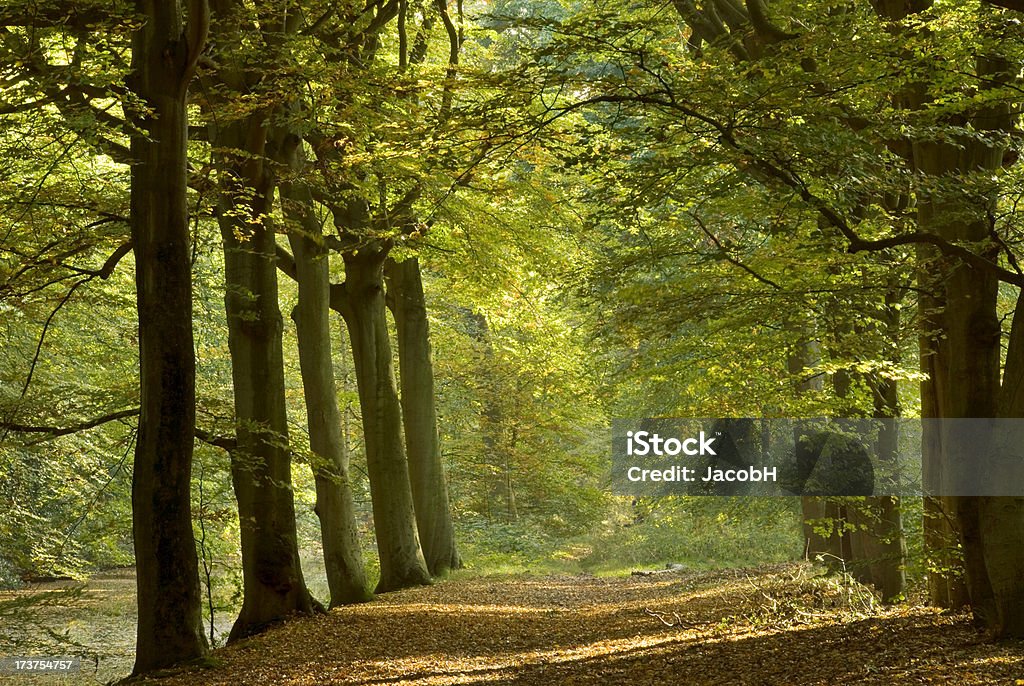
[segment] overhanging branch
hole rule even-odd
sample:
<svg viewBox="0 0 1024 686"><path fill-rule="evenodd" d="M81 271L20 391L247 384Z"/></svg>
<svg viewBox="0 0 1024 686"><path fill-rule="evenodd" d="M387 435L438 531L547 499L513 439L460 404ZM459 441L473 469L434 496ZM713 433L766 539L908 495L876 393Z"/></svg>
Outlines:
<svg viewBox="0 0 1024 686"><path fill-rule="evenodd" d="M44 434L44 440L83 432L111 422L139 416L140 408L134 407L98 416L89 420L66 426L32 425L9 422L0 422L0 429L13 433ZM221 448L230 452L236 448L236 441L233 437L219 436L196 426L195 431L195 438L210 445Z"/></svg>
<svg viewBox="0 0 1024 686"><path fill-rule="evenodd" d="M129 240L119 245L99 269L85 269L68 266L74 273L100 278L104 280L109 279L120 260L133 250L133 243Z"/></svg>
<svg viewBox="0 0 1024 686"><path fill-rule="evenodd" d="M138 416L140 408L136 407L107 414L82 422L63 427L40 425L29 425L17 423L0 421L0 428L14 433L28 433L45 434L49 437L55 438L85 431L110 422L132 417Z"/></svg>
<svg viewBox="0 0 1024 686"><path fill-rule="evenodd" d="M237 446L237 442L235 438L215 435L199 427L195 427L194 435L196 439L215 447L221 448L228 452L234 451Z"/></svg>
<svg viewBox="0 0 1024 686"><path fill-rule="evenodd" d="M1003 8L1020 12L1024 12L1024 0L984 0L987 4Z"/></svg>
<svg viewBox="0 0 1024 686"><path fill-rule="evenodd" d="M574 102L555 110L553 115L540 125L545 126L568 113L589 105L601 103L631 103L652 105L668 109L706 124L717 132L720 142L730 149L742 154L747 168L757 170L763 178L780 183L793 191L849 242L847 250L851 253L883 250L904 245L919 244L933 245L946 255L958 258L965 263L993 274L1002 282L1024 288L1024 275L1004 268L997 263L962 246L948 241L933 233L920 231L874 240L864 239L853 229L843 216L825 200L811 192L799 176L771 162L744 145L737 139L731 126L677 101L671 94L653 93L609 94Z"/></svg>

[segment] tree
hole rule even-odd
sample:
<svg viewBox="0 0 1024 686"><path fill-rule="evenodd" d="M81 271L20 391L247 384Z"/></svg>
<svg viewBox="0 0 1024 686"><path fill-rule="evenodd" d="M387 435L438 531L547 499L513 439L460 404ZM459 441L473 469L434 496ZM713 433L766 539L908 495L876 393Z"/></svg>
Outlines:
<svg viewBox="0 0 1024 686"><path fill-rule="evenodd" d="M1002 249L1013 264L1014 255L997 233L994 218L999 188L978 178L1003 169L1008 135L1018 117L1012 104L999 92L1016 77L1019 58L1005 42L1006 16L983 5L967 16L972 32L969 83L943 84L930 75L906 88L910 95L902 105L922 124L951 127L948 139L910 133L903 153L912 169L919 174L917 228L934 243L920 248L922 286L930 292L922 346L922 361L930 374L922 388L923 404L934 418L1016 417L1023 408L1008 399L1016 396L1003 385L1017 379L1019 358L1007 356L1001 380L1001 327L998 311L998 293L1001 268L997 265ZM1024 636L1024 556L1010 542L1024 536L1024 502L1014 499L969 496L943 499L958 524L970 601L977 621L998 636ZM951 486L970 464L978 444L965 445L954 430L941 430L929 459ZM886 21L896 24L932 9L929 1L902 7L880 2L875 8ZM953 111L927 107L943 91L959 103ZM1015 316L1009 331L1010 343L1024 335ZM935 32L926 29L920 40L933 45ZM951 247L963 245L979 246L962 254ZM979 135L957 134L964 125ZM912 56L900 55L905 62L913 62Z"/></svg>
<svg viewBox="0 0 1024 686"><path fill-rule="evenodd" d="M132 245L135 253L139 327L141 409L134 467L132 501L139 612L135 675L202 656L207 651L201 621L197 558L192 532L190 494L195 412L195 363L193 346L190 241L187 204L187 130L186 95L207 35L208 10L205 0L189 1L187 24L182 3L139 0L137 10L145 20L132 39L132 74L128 84L145 108L134 116L139 132L132 137L131 218Z"/></svg>
<svg viewBox="0 0 1024 686"><path fill-rule="evenodd" d="M304 396L306 404L317 496L316 513L320 520L324 555L332 606L368 600L370 596L358 536L352 492L350 487L347 439L343 434L335 381L330 331L331 288L328 251L322 246L322 225L313 212L315 201L304 177L308 172L301 137L287 134L277 148L279 160L290 173L279 185L283 214L293 225L287 230L293 258L288 267L298 285L298 302L292 314L296 327Z"/></svg>
<svg viewBox="0 0 1024 686"><path fill-rule="evenodd" d="M231 452L233 481L239 509L244 585L243 605L228 640L240 639L294 613L312 613L314 605L301 572L296 530L285 396L282 338L283 324L278 302L277 245L270 219L277 179L271 159L268 118L282 107L268 93L273 70L248 68L245 51L258 44L276 56L289 16L286 8L280 15L263 6L250 16L250 9L236 0L218 0L212 4L217 40L215 58L220 61L216 76L208 85L208 92L227 95L206 104L215 108L209 115L208 136L216 156L218 191L216 213L224 247L225 299L232 367L237 443ZM262 83L261 102L251 109L239 102Z"/></svg>
<svg viewBox="0 0 1024 686"><path fill-rule="evenodd" d="M429 582L429 573L419 537L408 460L402 434L402 405L395 381L384 289L384 266L396 241L415 231L414 208L424 185L402 164L392 166L376 159L372 151L378 145L385 151L392 141L377 139L395 123L353 126L344 116L327 116L325 121L345 121L345 125L321 126L306 136L312 145L322 177L319 200L330 210L338 237L333 243L345 263L345 283L333 288L332 307L342 314L349 334L358 388L381 571L377 593ZM423 62L436 10L450 27L446 6L412 8L404 3L379 3L338 18L349 24L328 24L320 29L329 70L341 68L337 87L326 105L348 115L365 104L349 71L369 80L381 69L384 77L404 84L408 65ZM386 28L394 19L398 33L398 74L393 73L379 56ZM447 505L430 516L424 513L423 525L447 522L448 532L437 531L453 549ZM378 94L401 113L404 97L401 92L392 104L393 94ZM439 452L427 450L425 457L438 460L428 467L440 476ZM438 571L452 563L441 561L451 551L436 551ZM408 23L418 15L420 20L409 41ZM410 146L400 136L394 147ZM364 159L354 164L349 158Z"/></svg>
<svg viewBox="0 0 1024 686"><path fill-rule="evenodd" d="M377 240L344 253L346 279L345 288L348 298L344 314L351 342L363 424L368 470L373 496L374 523L380 558L381 575L375 592L384 592L429 583L429 574L418 537L410 478L401 430L402 423L401 406L394 377L384 295L383 268L392 244L390 240ZM353 213L334 208L334 217L340 228L360 224L352 221Z"/></svg>
<svg viewBox="0 0 1024 686"><path fill-rule="evenodd" d="M442 462L436 412L433 365L426 305L418 258L412 257L399 262L389 258L384 268L388 288L387 295L396 326L400 370L402 415L418 531L428 569L434 577L462 567L456 543L449 502L448 489Z"/></svg>

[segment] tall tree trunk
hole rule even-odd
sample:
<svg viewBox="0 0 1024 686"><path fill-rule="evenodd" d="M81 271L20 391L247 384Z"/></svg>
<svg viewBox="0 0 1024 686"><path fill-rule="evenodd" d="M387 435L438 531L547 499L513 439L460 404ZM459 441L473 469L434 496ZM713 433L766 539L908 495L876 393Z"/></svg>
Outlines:
<svg viewBox="0 0 1024 686"><path fill-rule="evenodd" d="M431 582L418 536L407 460L402 438L402 412L395 382L386 313L383 278L383 265L390 247L381 241L344 253L346 277L345 286L348 305L343 311L351 342L362 416L368 473L371 488L375 530L380 562L380 579L375 591L381 593ZM342 213L336 212L336 222Z"/></svg>
<svg viewBox="0 0 1024 686"><path fill-rule="evenodd" d="M990 627L996 636L1024 637L1024 528L1024 497L988 497L981 499L979 512L982 522L982 534L985 545L986 568L996 601ZM998 417L1006 419L1019 420L1024 417L1024 291L1018 297L1009 339L999 400ZM1013 447L1013 454L1020 454L1019 431L1013 431L1006 438L1017 445L1008 446L1001 442L994 447L997 451ZM1020 467L1016 467L1012 479L1016 480Z"/></svg>
<svg viewBox="0 0 1024 686"><path fill-rule="evenodd" d="M886 603L894 602L902 598L905 590L905 576L906 548L903 531L900 499L895 495L867 496L850 502L843 508L850 524L848 537L852 563L850 567L857 579L876 588ZM900 413L897 383L875 372L857 373L871 392L872 401L871 415L879 421L874 453L883 469L881 474L876 474L876 480L892 472L884 465L894 465L898 457L899 425L896 419ZM887 290L884 304L873 318L872 324L854 325L849 331L859 340L869 334L868 326L876 327L882 340L889 342L894 353L887 360L898 365L900 328L898 288L893 285ZM850 389L849 378L846 383L836 383L836 397L846 397ZM849 407L850 415L864 415L858 408Z"/></svg>
<svg viewBox="0 0 1024 686"><path fill-rule="evenodd" d="M949 258L940 258L931 265L935 275L929 286L937 291L941 309L937 316L941 339L934 341L936 376L933 385L938 416L944 418L996 417L999 388L1000 356L1000 325L996 308L998 283L994 275ZM963 550L965 571L972 609L979 624L990 626L997 611L985 561L980 502L974 495L944 499L952 508ZM963 191L949 189L944 191L934 190L924 195L919 204L918 221L922 229L933 232L951 242L969 241L978 244L987 241L989 235L985 207L981 207ZM982 168L996 169L1001 165L1002 153L976 142L966 142L963 147L933 142L919 142L914 145L915 166L929 178L938 179ZM939 434L942 477L950 476L956 483L956 474L970 469L972 454L984 446L963 444L962 432L941 430Z"/></svg>
<svg viewBox="0 0 1024 686"><path fill-rule="evenodd" d="M906 568L907 550L903 524L902 501L898 496L881 496L870 500L872 509L871 537L866 547L872 560L871 572L873 585L880 591L883 602L894 602L904 596L906 589ZM897 382L876 373L869 380L874 406L873 416L883 421L876 442L876 454L882 464L894 465L898 461L900 424L898 418L901 414ZM893 363L901 362L900 346L901 332L901 297L898 286L890 282L881 316L880 327L893 352L890 358Z"/></svg>
<svg viewBox="0 0 1024 686"><path fill-rule="evenodd" d="M330 280L328 254L321 242L322 226L313 213L314 204L312 194L300 177L307 168L300 138L285 137L278 156L280 162L287 167L293 180L280 183L280 195L286 218L297 227L287 233L295 261L295 276L298 286L298 302L291 316L295 322L311 449L314 454L313 468L316 491L315 511L319 518L331 607L371 600L359 539L349 475L349 461L338 403L334 374L330 328Z"/></svg>
<svg viewBox="0 0 1024 686"><path fill-rule="evenodd" d="M934 270L939 253L931 246L918 245L916 249L918 284L920 291L918 305L920 366L923 373L921 385L922 417L925 421L922 439L923 480L934 487L936 493L943 493L943 441L938 431L932 431L928 420L949 416L941 401L939 390L948 386L942 313L946 302L943 290L943 276ZM926 551L938 569L929 572L929 594L932 603L940 607L960 607L969 603L966 586L962 577L952 572L960 564L955 554L957 533L953 526L956 507L955 498L925 495L923 527ZM882 17L893 22L899 22L930 7L933 0L879 0L873 3L876 12ZM894 106L903 109L920 109L925 99L928 87L923 83L911 83L893 97ZM891 142L890 148L915 167L917 162L913 144L908 138ZM895 34L900 35L904 29L896 29Z"/></svg>
<svg viewBox="0 0 1024 686"><path fill-rule="evenodd" d="M906 589L905 565L907 552L903 529L901 499L896 496L883 495L865 498L866 520L862 537L871 583L880 592L883 603L895 602L903 597ZM874 399L874 417L883 421L876 442L876 453L880 464L894 464L898 458L899 424L896 418L899 414L898 391L896 381L875 376L870 382ZM898 317L898 311L890 308L890 316Z"/></svg>
<svg viewBox="0 0 1024 686"><path fill-rule="evenodd" d="M462 566L456 543L445 475L442 463L434 393L434 379L428 319L419 264L415 257L399 263L389 258L384 265L388 287L388 297L396 324L400 371L401 402L413 498L419 535L428 569L436 577Z"/></svg>
<svg viewBox="0 0 1024 686"><path fill-rule="evenodd" d="M311 614L315 604L305 585L300 565L291 479L291 456L288 439L283 362L282 321L278 300L276 239L269 221L276 181L268 160L275 152L268 149L269 120L276 114L265 106L238 114L237 100L267 89L268 72L242 60L249 41L263 44L267 63L277 65L288 13L270 14L261 6L251 7L240 0L210 0L217 23L216 82L207 89L214 112L210 118L209 139L216 156L218 195L216 213L224 248L226 310L234 395L237 447L231 454L232 479L239 510L243 575L243 605L229 635L230 642L255 633L295 613Z"/></svg>
<svg viewBox="0 0 1024 686"><path fill-rule="evenodd" d="M958 608L969 604L970 600L962 574L956 572L961 565L958 549L958 529L953 525L955 514L955 499L944 496L943 453L941 436L934 421L943 416L938 389L947 386L944 366L941 362L942 330L941 312L944 308L941 277L933 267L938 255L936 250L929 246L917 246L920 330L919 337L920 363L923 376L920 386L921 414L924 424L922 436L923 481L937 494L924 497L923 527L926 552L935 569L928 574L930 602L937 607Z"/></svg>
<svg viewBox="0 0 1024 686"><path fill-rule="evenodd" d="M918 253L930 261L919 266L923 291L929 294L921 306L932 305L921 319L932 330L926 330L921 352L932 358L926 363L933 375L927 387L926 410L944 419L996 417L1000 386L1000 352L1001 326L997 313L998 280L991 271L975 268L957 259L933 257L932 251L921 249ZM942 497L938 503L951 514L956 524L963 552L968 594L976 622L990 628L995 635L1024 635L1024 620L1011 620L1024 614L1024 573L1019 556L1007 553L1006 538L1020 540L1022 515L1021 504L982 496ZM975 188L964 188L964 174L993 173L1003 165L1003 146L967 136L952 142L932 139L912 141L909 158L919 176L918 226L953 244L981 245L989 259L998 262L998 247L991 239L988 217L996 200ZM962 439L967 432L946 428L925 432L926 478L943 488L965 482L956 477L971 470L972 455L994 448ZM1017 116L1010 106L996 98L992 105L954 115L975 131L1007 133L1013 129ZM996 87L1016 77L1016 69L999 55L977 55L975 66L979 83ZM887 18L897 20L930 7L930 0L888 1L875 3L876 12ZM923 104L927 89L922 87L905 105L917 108ZM936 583L932 589L938 597L951 589L949 584ZM985 32L992 25L979 13L978 28ZM994 47L1001 37L990 35Z"/></svg>
<svg viewBox="0 0 1024 686"><path fill-rule="evenodd" d="M299 559L291 478L291 457L288 442L282 340L283 323L278 304L277 262L275 235L266 222L274 186L273 178L265 167L266 127L261 115L255 115L211 132L211 143L222 152L219 167L222 184L217 211L223 241L226 281L225 297L234 390L237 448L232 453L232 476L240 517L244 594L242 608L229 636L229 641L248 636L294 613L312 613L313 603L302 576Z"/></svg>
<svg viewBox="0 0 1024 686"><path fill-rule="evenodd" d="M187 130L186 95L194 64L205 40L206 10L204 2L189 3L189 32L186 37L181 2L138 1L136 7L144 22L132 38L132 71L129 86L150 111L135 121L140 131L131 139L131 231L135 256L139 325L141 409L132 483L133 529L136 564L138 611L135 675L201 657L208 650L202 629L197 555L193 536L190 493L195 421L195 364L192 319L192 287L187 203Z"/></svg>

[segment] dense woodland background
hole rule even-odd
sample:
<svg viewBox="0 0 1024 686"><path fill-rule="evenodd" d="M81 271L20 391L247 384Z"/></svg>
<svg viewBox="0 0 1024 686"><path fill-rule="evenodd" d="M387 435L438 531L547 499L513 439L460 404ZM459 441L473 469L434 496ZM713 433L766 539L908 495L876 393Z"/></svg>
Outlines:
<svg viewBox="0 0 1024 686"><path fill-rule="evenodd" d="M1019 157L1024 5L1017 2L721 0L650 3L462 0L78 2L7 0L0 8L0 379L0 585L135 565L139 615L136 674L198 658L213 645L251 635L282 619L429 582L461 568L614 572L677 562L692 566L756 565L808 556L874 587L883 602L904 602L917 590L938 607L970 606L977 624L998 639L1024 636L1024 498L622 499L608 494L608 428L613 417L1022 417L1024 368ZM926 469L942 472L983 448L949 440L928 445Z"/></svg>

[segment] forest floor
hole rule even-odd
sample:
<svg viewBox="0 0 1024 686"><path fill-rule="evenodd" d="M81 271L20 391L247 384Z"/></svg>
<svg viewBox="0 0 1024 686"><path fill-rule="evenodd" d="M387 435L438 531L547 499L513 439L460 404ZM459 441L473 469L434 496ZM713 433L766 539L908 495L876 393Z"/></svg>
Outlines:
<svg viewBox="0 0 1024 686"><path fill-rule="evenodd" d="M874 684L892 686L919 684L1024 686L1024 642L993 644L973 629L967 616L911 605L881 607L857 584L819 575L820 570L802 563L754 569L711 572L668 571L618 578L571 576L458 577L431 586L384 595L373 603L336 609L324 616L299 619L214 652L211 666L144 683L165 686L211 686L351 684L437 686L451 684L591 684L794 685Z"/></svg>

